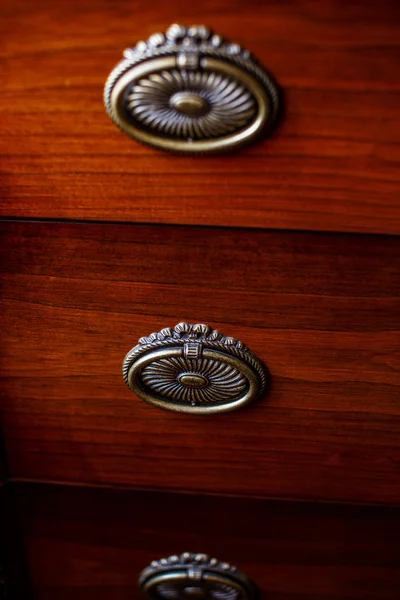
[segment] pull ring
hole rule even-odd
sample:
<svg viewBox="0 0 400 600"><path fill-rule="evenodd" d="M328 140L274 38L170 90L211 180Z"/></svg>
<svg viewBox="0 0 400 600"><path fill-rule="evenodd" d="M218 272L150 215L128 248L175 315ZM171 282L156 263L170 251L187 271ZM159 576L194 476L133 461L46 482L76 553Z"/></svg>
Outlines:
<svg viewBox="0 0 400 600"><path fill-rule="evenodd" d="M278 117L279 99L278 88L272 77L247 50L216 35L203 25L187 27L175 24L170 26L166 32L153 34L146 42L141 41L124 52L124 59L112 70L105 87L104 96L107 112L118 127L132 138L157 148L185 154L230 152L251 143L270 132Z"/></svg>
<svg viewBox="0 0 400 600"><path fill-rule="evenodd" d="M130 389L140 398L158 407L177 412L200 414L208 414L232 411L251 402L262 394L266 388L268 376L266 369L260 360L241 342L235 338L223 336L220 332L204 324L193 325L183 322L173 328L166 328L147 337L140 338L139 342L126 356L123 363L123 376Z"/></svg>

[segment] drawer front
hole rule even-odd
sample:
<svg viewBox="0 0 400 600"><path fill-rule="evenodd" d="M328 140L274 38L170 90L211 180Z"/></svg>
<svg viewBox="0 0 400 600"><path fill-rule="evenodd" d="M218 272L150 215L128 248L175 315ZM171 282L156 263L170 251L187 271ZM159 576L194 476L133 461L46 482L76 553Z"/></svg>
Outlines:
<svg viewBox="0 0 400 600"><path fill-rule="evenodd" d="M397 600L400 577L400 517L398 509L301 504L188 495L151 493L20 484L15 488L20 514L22 535L26 549L31 578L37 600L69 600L72 596L78 600L128 600L144 598L138 591L137 579L140 571L153 560L187 551L202 552L235 565L258 585L262 597L271 600L362 600L366 598L380 600Z"/></svg>
<svg viewBox="0 0 400 600"><path fill-rule="evenodd" d="M165 0L139 1L128 6L125 0L104 1L74 0L67 2L19 0L11 5L4 1L0 10L6 65L0 102L1 214L14 217L59 218L320 230L400 233L399 181L400 115L399 91L400 69L400 14L395 0L356 3L339 0L271 2L228 0L206 0L197 6L180 0L165 4ZM102 105L103 86L111 69L122 57L122 50L158 31L163 31L173 22L205 23L229 39L252 51L277 79L284 92L284 118L272 138L236 155L224 157L177 157L144 147L124 136L109 120Z"/></svg>
<svg viewBox="0 0 400 600"><path fill-rule="evenodd" d="M267 496L357 501L398 502L400 495L398 472L400 437L399 373L399 242L396 238L122 225L9 222L1 224L3 329L1 334L4 437L12 474L18 478L48 479ZM242 411L206 416L175 414L152 406L136 398L123 383L121 364L126 352L143 336L183 321L206 323L245 342L271 370L269 394Z"/></svg>

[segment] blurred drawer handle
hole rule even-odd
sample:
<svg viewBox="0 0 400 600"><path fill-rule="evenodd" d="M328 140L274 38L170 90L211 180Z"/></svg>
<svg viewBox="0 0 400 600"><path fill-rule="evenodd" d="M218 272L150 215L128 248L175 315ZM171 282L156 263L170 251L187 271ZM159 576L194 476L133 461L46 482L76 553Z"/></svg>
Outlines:
<svg viewBox="0 0 400 600"><path fill-rule="evenodd" d="M134 48L126 49L123 60L113 69L105 85L104 98L107 112L118 127L129 136L156 148L187 154L229 152L251 143L271 130L277 119L279 110L279 94L277 86L270 74L245 50L235 43L231 43L214 34L204 25L187 27L174 24L164 33L154 33L146 42L140 41Z"/></svg>
<svg viewBox="0 0 400 600"><path fill-rule="evenodd" d="M207 414L231 411L247 404L262 394L266 387L268 377L266 368L262 363L243 343L232 337L225 337L218 331L204 324L179 323L174 329L167 328L140 339L138 344L126 356L123 363L123 376L130 389L140 398L154 405L169 410L186 413Z"/></svg>
<svg viewBox="0 0 400 600"><path fill-rule="evenodd" d="M204 554L183 553L179 556L173 556L152 562L150 566L143 570L139 579L141 590L153 600L254 600L258 595L256 586L248 577L229 564L221 562Z"/></svg>

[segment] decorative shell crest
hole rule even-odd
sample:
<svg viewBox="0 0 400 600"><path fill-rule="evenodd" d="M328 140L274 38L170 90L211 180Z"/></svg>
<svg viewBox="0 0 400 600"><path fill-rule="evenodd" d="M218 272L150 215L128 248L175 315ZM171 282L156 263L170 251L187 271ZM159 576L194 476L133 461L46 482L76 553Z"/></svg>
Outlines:
<svg viewBox="0 0 400 600"><path fill-rule="evenodd" d="M211 52L216 50L231 56L239 56L244 59L248 59L251 55L249 51L242 48L239 44L229 42L219 35L213 34L212 30L203 25L193 25L188 27L181 24L172 24L165 33L158 32L153 34L145 41L139 41L135 46L124 51L125 58L132 58L138 56L144 56L148 58L159 55L161 50L165 53L165 51L176 51L177 47L186 52L192 51Z"/></svg>
<svg viewBox="0 0 400 600"><path fill-rule="evenodd" d="M178 341L182 343L189 341L207 341L218 342L227 346L234 346L239 349L247 350L246 346L240 341L232 337L225 336L216 329L214 331L209 325L203 324L191 324L184 322L180 322L173 328L165 328L158 332L153 333L145 337L141 337L138 341L139 346L150 344L157 340L162 341L169 340Z"/></svg>

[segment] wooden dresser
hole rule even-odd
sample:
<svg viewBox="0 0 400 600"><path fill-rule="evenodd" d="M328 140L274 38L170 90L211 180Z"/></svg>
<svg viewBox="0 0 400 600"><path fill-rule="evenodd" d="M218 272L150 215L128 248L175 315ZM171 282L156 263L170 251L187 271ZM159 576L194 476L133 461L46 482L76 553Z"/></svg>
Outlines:
<svg viewBox="0 0 400 600"><path fill-rule="evenodd" d="M1 100L0 230L1 266L1 400L3 455L1 498L5 515L3 559L8 598L52 600L130 600L142 597L137 581L140 572L153 561L185 552L204 553L237 566L260 590L262 600L398 600L400 585L400 264L400 225L400 4L396 1L205 1L197 5L181 1L64 0L2 0L0 25L4 51ZM143 145L120 132L106 115L101 98L105 81L124 49L175 22L204 23L252 52L280 83L283 111L271 136L233 154L222 156L177 156ZM125 385L120 370L125 355L140 338L180 323L205 323L244 343L269 368L268 392L241 410L204 416L167 411L139 400ZM245 600L222 592L215 600ZM185 598L201 598L191 590Z"/></svg>

